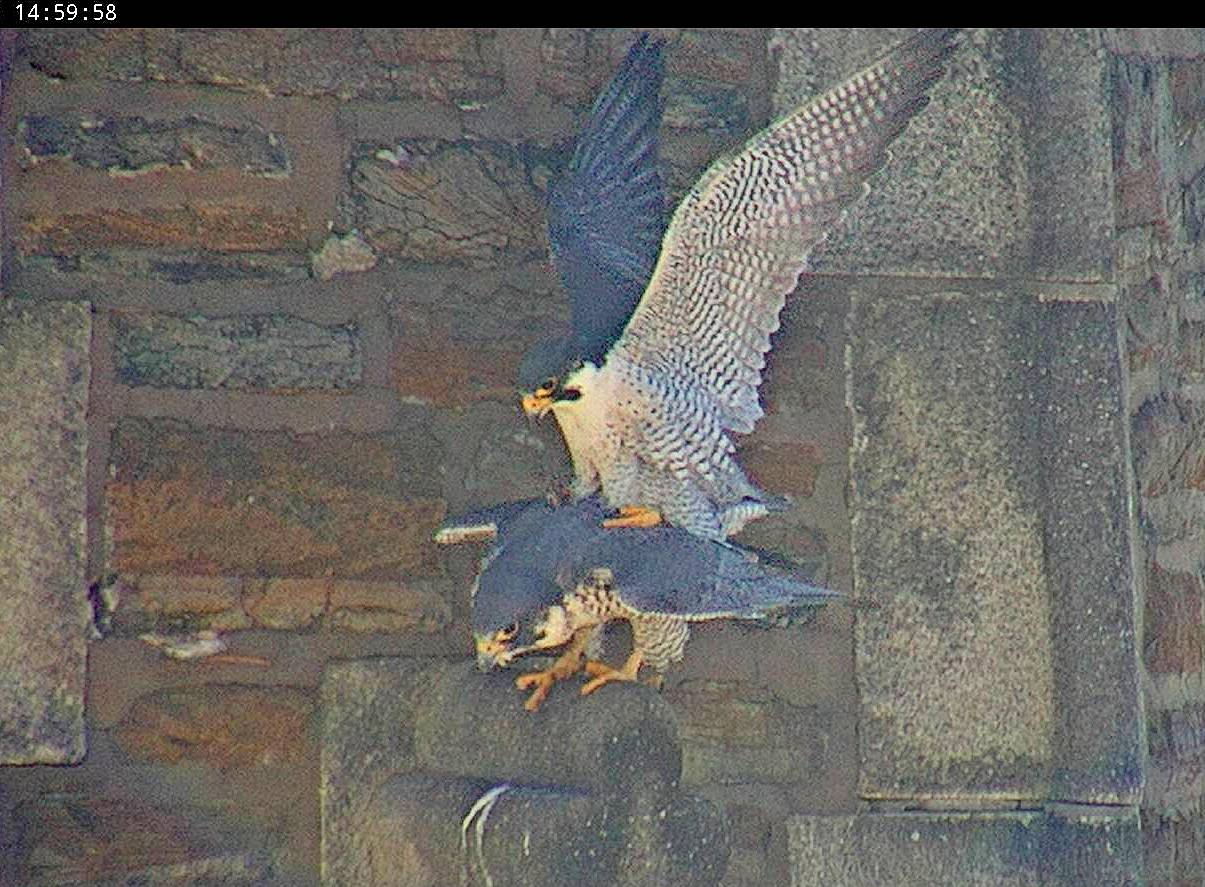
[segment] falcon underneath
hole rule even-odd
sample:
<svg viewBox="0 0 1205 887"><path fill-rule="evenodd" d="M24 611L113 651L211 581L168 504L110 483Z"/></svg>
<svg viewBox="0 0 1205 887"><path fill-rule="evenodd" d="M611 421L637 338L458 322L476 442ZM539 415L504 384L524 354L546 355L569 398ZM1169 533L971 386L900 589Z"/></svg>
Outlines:
<svg viewBox="0 0 1205 887"><path fill-rule="evenodd" d="M435 536L442 543L494 538L494 545L484 559L473 590L472 623L480 668L506 665L524 653L562 651L550 668L519 676L517 686L534 691L525 706L535 711L554 683L584 669L591 677L580 692L586 694L611 681L634 681L645 665L659 678L671 664L682 659L689 636L689 623L722 619L764 621L789 612L821 606L839 595L769 566L759 553L669 527L608 529L600 526L606 508L596 496L556 508L541 500L511 503L452 519ZM597 660L600 629L611 621L628 621L632 630L632 652L617 669Z"/></svg>

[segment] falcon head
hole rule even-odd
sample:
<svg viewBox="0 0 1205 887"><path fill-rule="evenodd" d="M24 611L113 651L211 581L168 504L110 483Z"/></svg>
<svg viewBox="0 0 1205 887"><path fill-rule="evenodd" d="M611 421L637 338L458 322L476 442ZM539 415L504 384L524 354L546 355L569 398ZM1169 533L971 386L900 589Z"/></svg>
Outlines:
<svg viewBox="0 0 1205 887"><path fill-rule="evenodd" d="M527 351L519 367L518 384L521 403L525 413L532 417L542 417L557 403L575 401L581 397L581 389L572 384L573 377L584 365L579 349L574 346L574 338L544 340Z"/></svg>
<svg viewBox="0 0 1205 887"><path fill-rule="evenodd" d="M526 563L495 563L493 569L483 571L474 587L471 624L478 668L483 671L507 665L515 658L525 653L546 649L565 643L572 634L561 603L563 592L555 583L531 570ZM559 619L553 615L553 610L561 614Z"/></svg>

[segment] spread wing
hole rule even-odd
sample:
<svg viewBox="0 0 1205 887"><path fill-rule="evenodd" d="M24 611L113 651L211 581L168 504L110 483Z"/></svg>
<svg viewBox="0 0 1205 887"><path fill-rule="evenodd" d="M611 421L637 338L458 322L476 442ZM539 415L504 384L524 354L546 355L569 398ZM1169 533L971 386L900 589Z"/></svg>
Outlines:
<svg viewBox="0 0 1205 887"><path fill-rule="evenodd" d="M772 332L776 330L785 297L794 289L811 250L823 241L848 204L865 190L865 179L885 163L888 145L927 102L926 90L940 76L944 59L952 49L951 29L928 29L901 44L880 61L758 134L735 155L716 162L683 200L672 218L653 277L612 352L636 366L645 379L661 379L663 389L696 392L698 410L710 413L724 429L748 433L763 414L757 394Z"/></svg>
<svg viewBox="0 0 1205 887"><path fill-rule="evenodd" d="M662 42L642 35L634 43L606 91L599 96L580 135L568 168L549 188L549 239L556 270L570 298L573 330L588 360L598 363L622 331L648 282L659 254L665 226L664 190L658 166L658 130L662 113L660 90L663 77Z"/></svg>

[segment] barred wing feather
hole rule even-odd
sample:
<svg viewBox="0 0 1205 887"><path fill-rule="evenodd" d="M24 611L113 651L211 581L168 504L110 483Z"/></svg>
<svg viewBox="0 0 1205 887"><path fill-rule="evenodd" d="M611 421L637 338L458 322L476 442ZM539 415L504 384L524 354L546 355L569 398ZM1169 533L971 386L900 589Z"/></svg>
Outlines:
<svg viewBox="0 0 1205 887"><path fill-rule="evenodd" d="M690 386L705 392L699 406L712 414L723 429L748 433L763 414L757 394L772 333L778 328L780 310L806 267L808 255L826 236L850 202L865 190L865 179L886 162L888 145L927 101L925 90L940 76L942 63L952 47L950 29L930 29L917 34L872 66L758 134L735 155L716 162L678 206L663 242L660 258L647 288L611 354L675 388Z"/></svg>

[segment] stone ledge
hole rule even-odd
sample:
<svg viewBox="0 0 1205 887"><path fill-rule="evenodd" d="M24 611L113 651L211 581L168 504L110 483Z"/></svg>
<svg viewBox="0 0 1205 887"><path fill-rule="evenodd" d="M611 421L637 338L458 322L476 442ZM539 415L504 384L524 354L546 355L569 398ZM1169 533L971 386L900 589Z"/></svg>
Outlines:
<svg viewBox="0 0 1205 887"><path fill-rule="evenodd" d="M795 816L786 820L792 886L822 884L831 887L876 887L886 883L901 887L1107 887L1143 883L1142 842L1138 812L1131 808L1101 808L1100 812L931 813L869 814L854 816Z"/></svg>
<svg viewBox="0 0 1205 887"><path fill-rule="evenodd" d="M714 805L680 792L681 748L671 707L654 692L642 686L621 686L585 699L559 687L536 714L525 712L511 672L480 674L470 662L385 659L342 663L327 667L322 684L322 852L324 885L416 884L485 883L505 872L513 884L718 884L728 858L727 825Z"/></svg>

